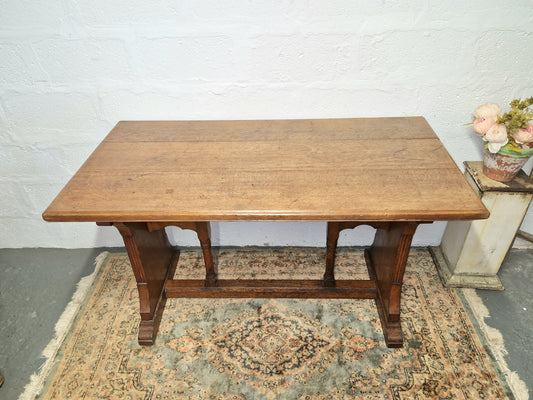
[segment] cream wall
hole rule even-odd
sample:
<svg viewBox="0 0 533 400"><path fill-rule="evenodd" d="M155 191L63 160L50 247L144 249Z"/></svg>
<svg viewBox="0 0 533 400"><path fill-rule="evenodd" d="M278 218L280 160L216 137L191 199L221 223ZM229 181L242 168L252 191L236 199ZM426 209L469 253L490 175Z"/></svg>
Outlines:
<svg viewBox="0 0 533 400"><path fill-rule="evenodd" d="M481 160L481 143L463 123L470 122L472 111L483 102L496 102L504 106L514 97L533 96L533 81L530 62L533 51L533 1L521 0L505 3L494 0L472 1L364 1L308 0L280 1L76 0L0 0L0 191L0 247L82 247L122 245L118 234L111 228L99 228L90 223L78 224L44 223L39 215L117 121L129 119L233 119L316 118L424 115L461 169L463 160ZM226 223L213 226L213 243L219 245L324 245L325 225L321 223ZM438 244L445 226L444 222L421 227L414 238L417 245ZM340 244L369 244L372 234L370 227L343 233ZM176 230L169 232L175 244L198 245L192 233ZM533 210L529 211L522 228L533 233Z"/></svg>

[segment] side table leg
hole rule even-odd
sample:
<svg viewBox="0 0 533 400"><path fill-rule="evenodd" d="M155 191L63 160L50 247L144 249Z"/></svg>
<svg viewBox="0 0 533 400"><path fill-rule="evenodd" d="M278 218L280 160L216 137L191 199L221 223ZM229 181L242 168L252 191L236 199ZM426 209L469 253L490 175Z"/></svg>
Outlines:
<svg viewBox="0 0 533 400"><path fill-rule="evenodd" d="M418 225L418 222L390 222L388 229L378 228L373 244L365 253L366 262L371 276L376 282L378 290L376 299L376 303L382 324L386 343L388 347L403 347L403 336L400 323L400 300L404 274L412 239Z"/></svg>
<svg viewBox="0 0 533 400"><path fill-rule="evenodd" d="M159 320L164 304L164 290L166 281L172 278L179 254L171 246L164 230L150 231L147 223L138 223L118 222L113 224L119 231L123 238L137 284L139 294L141 322L139 328L138 340L140 345L152 345L155 341Z"/></svg>

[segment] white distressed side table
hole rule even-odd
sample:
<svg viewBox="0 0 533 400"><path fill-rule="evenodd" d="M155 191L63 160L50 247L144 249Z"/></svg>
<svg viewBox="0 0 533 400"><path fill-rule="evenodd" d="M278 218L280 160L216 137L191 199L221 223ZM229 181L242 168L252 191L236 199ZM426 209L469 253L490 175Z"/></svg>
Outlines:
<svg viewBox="0 0 533 400"><path fill-rule="evenodd" d="M497 274L502 263L513 242L533 197L533 181L522 169L512 182L503 183L487 178L482 171L483 167L482 162L465 162L465 177L490 212L490 217L484 220L470 221L449 221L439 247L429 247L442 279L446 287L460 287L503 290L504 288Z"/></svg>

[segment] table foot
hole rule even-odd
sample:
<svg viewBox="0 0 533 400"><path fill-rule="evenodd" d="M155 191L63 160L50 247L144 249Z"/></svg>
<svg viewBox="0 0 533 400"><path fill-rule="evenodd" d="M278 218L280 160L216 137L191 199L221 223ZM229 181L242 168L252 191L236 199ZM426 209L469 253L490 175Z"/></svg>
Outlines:
<svg viewBox="0 0 533 400"><path fill-rule="evenodd" d="M402 348L404 343L402 330L400 324L401 323L391 323L387 324L382 319L382 325L386 346L389 348Z"/></svg>
<svg viewBox="0 0 533 400"><path fill-rule="evenodd" d="M403 345L403 335L401 326L400 321L389 321L388 316L384 308L381 300L379 296L375 300L376 306L380 319L382 327L384 337L387 347L392 348L401 348Z"/></svg>
<svg viewBox="0 0 533 400"><path fill-rule="evenodd" d="M139 345L148 346L154 344L157 331L155 324L153 320L145 321L141 320L139 325L138 336L138 341Z"/></svg>

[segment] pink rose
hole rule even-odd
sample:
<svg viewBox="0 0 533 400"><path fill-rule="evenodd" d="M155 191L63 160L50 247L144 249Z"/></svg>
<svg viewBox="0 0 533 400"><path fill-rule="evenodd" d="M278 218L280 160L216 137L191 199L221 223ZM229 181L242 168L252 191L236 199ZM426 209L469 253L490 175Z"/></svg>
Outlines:
<svg viewBox="0 0 533 400"><path fill-rule="evenodd" d="M474 121L473 126L473 131L480 136L481 136L485 135L492 126L496 123L496 119L491 118L487 119L483 118L479 118Z"/></svg>
<svg viewBox="0 0 533 400"><path fill-rule="evenodd" d="M501 110L497 104L493 103L488 103L480 106L475 110L474 114L475 120L473 124L473 128L474 132L480 136L485 135L496 123L499 114Z"/></svg>
<svg viewBox="0 0 533 400"><path fill-rule="evenodd" d="M516 132L512 133L512 136L517 143L522 144L533 142L533 126L529 123L526 129L521 129Z"/></svg>
<svg viewBox="0 0 533 400"><path fill-rule="evenodd" d="M505 124L496 124L488 130L483 139L489 142L488 148L491 153L497 153L501 147L505 146L508 142L507 131Z"/></svg>

